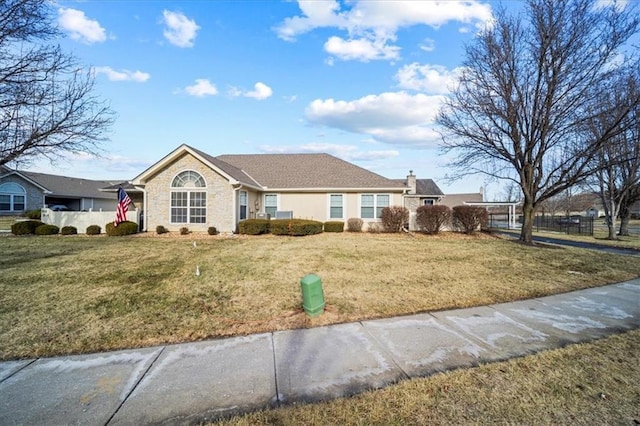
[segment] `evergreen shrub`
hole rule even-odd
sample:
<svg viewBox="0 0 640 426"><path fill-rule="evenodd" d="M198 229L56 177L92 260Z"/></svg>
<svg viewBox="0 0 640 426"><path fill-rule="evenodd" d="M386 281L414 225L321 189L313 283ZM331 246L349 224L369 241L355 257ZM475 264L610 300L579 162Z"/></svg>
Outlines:
<svg viewBox="0 0 640 426"><path fill-rule="evenodd" d="M304 236L318 234L323 232L323 223L318 221L299 219L279 219L275 220L270 220L270 232L275 235Z"/></svg>
<svg viewBox="0 0 640 426"><path fill-rule="evenodd" d="M77 232L77 228L73 226L65 226L60 229L60 233L63 235L75 235L79 232Z"/></svg>
<svg viewBox="0 0 640 426"><path fill-rule="evenodd" d="M49 224L43 224L35 228L35 234L38 235L55 235L59 233L61 229L57 226Z"/></svg>
<svg viewBox="0 0 640 426"><path fill-rule="evenodd" d="M333 232L340 233L344 231L344 222L340 221L328 221L324 223L324 232Z"/></svg>
<svg viewBox="0 0 640 426"><path fill-rule="evenodd" d="M15 235L26 235L35 234L35 229L43 224L40 220L27 220L25 221L19 221L11 225L11 232Z"/></svg>
<svg viewBox="0 0 640 426"><path fill-rule="evenodd" d="M101 227L97 225L91 225L86 228L86 234L89 235L97 235L101 234Z"/></svg>
<svg viewBox="0 0 640 426"><path fill-rule="evenodd" d="M266 219L248 219L243 221L239 222L238 227L238 231L240 234L253 235L257 235L266 234L270 232L270 220Z"/></svg>
<svg viewBox="0 0 640 426"><path fill-rule="evenodd" d="M117 227L114 226L113 221L106 224L105 230L108 236L122 236L136 234L138 231L138 224L134 222L129 221L125 221L119 223Z"/></svg>

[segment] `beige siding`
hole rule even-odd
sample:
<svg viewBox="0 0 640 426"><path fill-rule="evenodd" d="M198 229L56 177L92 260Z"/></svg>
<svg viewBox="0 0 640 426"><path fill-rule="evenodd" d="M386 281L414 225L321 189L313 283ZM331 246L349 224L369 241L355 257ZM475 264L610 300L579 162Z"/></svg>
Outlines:
<svg viewBox="0 0 640 426"><path fill-rule="evenodd" d="M157 225L161 225L172 231L176 231L183 227L187 227L190 231L203 232L211 226L215 226L220 232L231 232L235 229L234 216L234 191L228 180L211 169L192 156L187 154L180 157L163 169L148 179L145 184L147 203L145 214L146 227L148 231L154 231ZM206 189L207 197L206 201L207 211L206 223L202 224L174 224L170 223L170 202L171 182L178 173L188 170L192 170L202 175L206 182Z"/></svg>

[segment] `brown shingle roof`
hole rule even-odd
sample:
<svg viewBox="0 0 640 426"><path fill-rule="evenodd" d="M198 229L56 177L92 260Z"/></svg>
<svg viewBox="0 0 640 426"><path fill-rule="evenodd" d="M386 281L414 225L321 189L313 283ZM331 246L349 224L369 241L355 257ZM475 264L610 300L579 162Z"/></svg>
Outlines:
<svg viewBox="0 0 640 426"><path fill-rule="evenodd" d="M445 195L432 179L416 179L416 195L433 196L440 196ZM408 181L405 179L393 179L397 182L405 183Z"/></svg>
<svg viewBox="0 0 640 426"><path fill-rule="evenodd" d="M115 198L115 194L101 191L99 190L114 183L113 182L92 180L62 176L33 172L20 171L19 173L30 179L50 191L54 196L96 198L111 199Z"/></svg>
<svg viewBox="0 0 640 426"><path fill-rule="evenodd" d="M244 172L264 187L275 189L294 189L327 188L343 189L356 188L380 188L400 190L406 187L403 183L391 180L328 154L318 153L319 154L260 154L238 155L223 155L215 157L220 161L231 165Z"/></svg>

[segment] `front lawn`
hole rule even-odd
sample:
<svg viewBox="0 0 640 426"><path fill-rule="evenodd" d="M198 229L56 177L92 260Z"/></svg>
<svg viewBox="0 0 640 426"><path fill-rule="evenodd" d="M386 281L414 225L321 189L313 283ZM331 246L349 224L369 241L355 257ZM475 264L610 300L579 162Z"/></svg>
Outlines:
<svg viewBox="0 0 640 426"><path fill-rule="evenodd" d="M107 237L101 236L0 237L0 359L48 356L128 348L319 325L511 301L627 280L640 276L640 263L626 257L573 248L533 247L485 235L469 236L446 233L440 236L343 233L301 237L256 237L162 236ZM310 272L321 276L327 303L326 313L310 320L301 309L300 279Z"/></svg>

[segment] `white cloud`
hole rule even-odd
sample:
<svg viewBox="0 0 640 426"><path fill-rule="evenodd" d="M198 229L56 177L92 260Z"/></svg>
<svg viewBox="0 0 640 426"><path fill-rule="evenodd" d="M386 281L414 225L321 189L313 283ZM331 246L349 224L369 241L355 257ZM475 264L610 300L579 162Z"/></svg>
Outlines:
<svg viewBox="0 0 640 426"><path fill-rule="evenodd" d="M163 33L164 37L172 44L178 47L192 47L197 33L200 28L195 21L188 18L183 14L179 12L175 12L164 10L163 13L163 22L166 27Z"/></svg>
<svg viewBox="0 0 640 426"><path fill-rule="evenodd" d="M96 74L105 74L110 81L123 81L146 82L150 78L150 74L136 70L136 71L125 70L117 71L109 67L95 67L94 70Z"/></svg>
<svg viewBox="0 0 640 426"><path fill-rule="evenodd" d="M257 82L254 86L254 90L250 91L243 91L237 87L231 86L228 91L229 96L234 97L238 97L242 96L252 98L258 100L263 100L268 98L273 95L273 90L267 85L261 82Z"/></svg>
<svg viewBox="0 0 640 426"><path fill-rule="evenodd" d="M481 28L492 19L491 6L477 0L461 1L417 1L413 0L379 1L356 0L346 3L352 7L343 9L342 4L335 0L322 2L305 0L298 0L301 15L287 18L279 25L274 28L279 37L292 42L297 36L318 28L334 28L341 31L346 31L348 38L331 36L324 45L325 51L345 60L397 59L399 55L399 47L389 43L395 42L398 29L418 25L426 25L435 28L450 22L456 22ZM428 41L424 46L430 49Z"/></svg>
<svg viewBox="0 0 640 426"><path fill-rule="evenodd" d="M188 86L183 90L189 95L198 97L213 96L218 94L218 91L215 85L211 83L208 79L196 79L194 85Z"/></svg>
<svg viewBox="0 0 640 426"><path fill-rule="evenodd" d="M87 18L83 11L69 8L60 8L58 11L58 25L69 34L72 39L88 44L92 44L98 42L104 42L106 39L105 29L101 27L98 21Z"/></svg>
<svg viewBox="0 0 640 426"><path fill-rule="evenodd" d="M378 95L371 95L352 101L336 101L332 99L323 100L319 99L313 101L307 108L305 112L307 120L312 124L334 128L354 133L364 134L370 136L377 141L391 144L422 147L435 145L439 138L438 133L433 130L433 124L439 108L444 98L440 96L430 96L423 94L410 95L404 92L391 92Z"/></svg>
<svg viewBox="0 0 640 426"><path fill-rule="evenodd" d="M456 68L451 71L442 66L425 64L412 63L404 66L397 72L394 78L398 81L401 88L406 89L435 94L447 94L455 84L462 72L463 68Z"/></svg>
<svg viewBox="0 0 640 426"><path fill-rule="evenodd" d="M253 98L259 100L263 100L269 98L273 93L271 88L265 84L261 82L257 82L254 86L254 90L248 92L243 95L247 97Z"/></svg>
<svg viewBox="0 0 640 426"><path fill-rule="evenodd" d="M435 50L435 40L434 40L430 38L425 38L420 46L420 49L427 52L431 52Z"/></svg>
<svg viewBox="0 0 640 426"><path fill-rule="evenodd" d="M281 146L265 145L258 147L262 152L269 153L327 153L348 161L369 161L393 158L399 156L399 152L395 150L383 150L361 151L357 146L325 143L310 143L306 144L289 146Z"/></svg>
<svg viewBox="0 0 640 426"><path fill-rule="evenodd" d="M372 60L387 60L398 59L400 48L396 46L391 46L386 44L387 40L364 39L366 38L345 40L336 36L332 36L327 41L324 46L326 52L343 60L359 60L365 62Z"/></svg>

